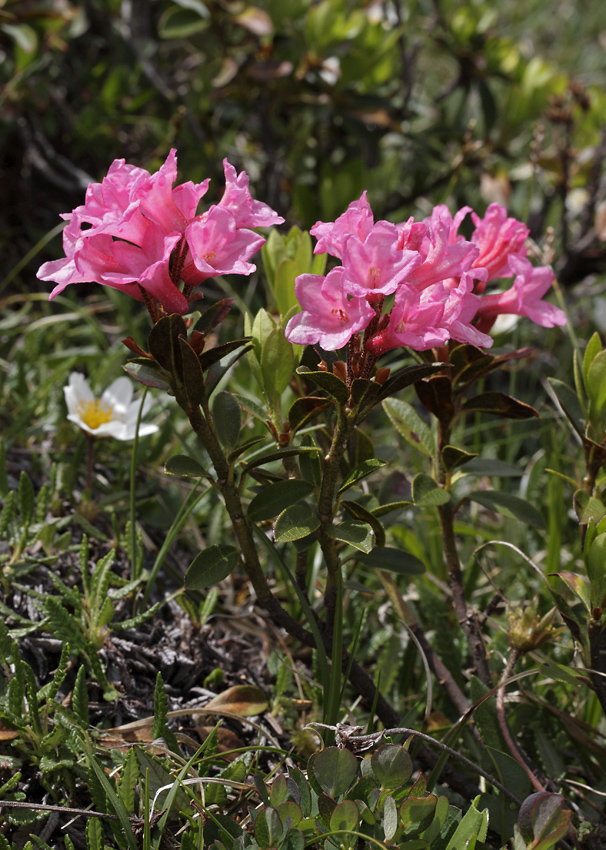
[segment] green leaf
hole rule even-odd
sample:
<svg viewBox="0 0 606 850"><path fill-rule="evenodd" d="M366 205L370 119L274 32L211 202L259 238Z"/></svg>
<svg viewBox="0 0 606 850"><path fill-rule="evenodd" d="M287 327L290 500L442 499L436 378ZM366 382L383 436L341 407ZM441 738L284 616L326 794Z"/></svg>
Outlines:
<svg viewBox="0 0 606 850"><path fill-rule="evenodd" d="M350 545L354 548L367 554L372 550L374 543L374 539L371 526L368 523L356 521L345 521L337 525L328 528L326 532L329 537L346 543Z"/></svg>
<svg viewBox="0 0 606 850"><path fill-rule="evenodd" d="M424 797L415 797L411 796L405 799L400 807L400 818L401 822L404 827L404 835L408 836L417 834L425 830L430 826L435 814L436 806L438 799L435 795L431 794Z"/></svg>
<svg viewBox="0 0 606 850"><path fill-rule="evenodd" d="M413 477L412 486L412 499L414 504L419 507L429 507L442 505L450 501L450 493L446 490L440 487L432 477L423 473L419 473Z"/></svg>
<svg viewBox="0 0 606 850"><path fill-rule="evenodd" d="M477 837L481 842L485 841L488 827L488 813L486 809L481 812L477 809L478 796L471 804L444 850L460 850L465 847L471 837Z"/></svg>
<svg viewBox="0 0 606 850"><path fill-rule="evenodd" d="M454 348L450 353L449 361L452 367L452 378L454 384L462 384L477 378L484 372L489 371L495 359L492 355L488 354L472 345L464 344Z"/></svg>
<svg viewBox="0 0 606 850"><path fill-rule="evenodd" d="M262 307L255 317L252 327L252 336L255 356L258 362L261 363L261 354L264 343L272 331L276 328L276 324L267 311Z"/></svg>
<svg viewBox="0 0 606 850"><path fill-rule="evenodd" d="M339 378L331 372L318 371L314 371L304 366L299 366L296 371L306 380L310 379L325 391L341 405L345 405L349 398L349 391L346 384Z"/></svg>
<svg viewBox="0 0 606 850"><path fill-rule="evenodd" d="M390 502L377 508L373 509L372 514L376 517L380 517L393 512L398 511L413 504L411 500L397 500L399 501Z"/></svg>
<svg viewBox="0 0 606 850"><path fill-rule="evenodd" d="M209 308L203 312L198 320L195 324L194 329L199 332L206 334L211 331L221 323L233 305L235 299L228 298L217 301Z"/></svg>
<svg viewBox="0 0 606 850"><path fill-rule="evenodd" d="M524 840L522 847L532 847L532 849L549 850L567 833L572 815L571 811L564 808L564 799L562 795L546 792L535 792L526 798L520 808L517 826Z"/></svg>
<svg viewBox="0 0 606 850"><path fill-rule="evenodd" d="M461 407L461 412L483 412L511 419L526 419L534 416L538 418L539 414L537 410L531 406L501 392L485 392L465 401Z"/></svg>
<svg viewBox="0 0 606 850"><path fill-rule="evenodd" d="M302 446L298 447L292 447L276 450L269 453L250 460L242 470L242 475L252 469L265 464L288 457L310 454L318 454L321 450L317 447L313 446L311 447Z"/></svg>
<svg viewBox="0 0 606 850"><path fill-rule="evenodd" d="M386 461L375 458L371 458L364 461L353 469L347 476L345 480L339 489L339 495L361 480L387 464Z"/></svg>
<svg viewBox="0 0 606 850"><path fill-rule="evenodd" d="M588 581L582 577L571 572L565 571L561 571L555 574L566 583L585 606L588 612L591 610L591 598L590 587Z"/></svg>
<svg viewBox="0 0 606 850"><path fill-rule="evenodd" d="M305 396L306 397L297 398L290 408L288 414L288 418L291 430L293 433L309 422L316 416L331 405L330 401L323 397Z"/></svg>
<svg viewBox="0 0 606 850"><path fill-rule="evenodd" d="M273 518L283 511L287 507L292 506L313 493L314 489L313 485L304 480L296 479L288 479L267 485L252 500L247 511L249 519L256 523Z"/></svg>
<svg viewBox="0 0 606 850"><path fill-rule="evenodd" d="M548 382L556 396L559 403L564 413L579 436L583 437L585 432L585 419L583 411L576 392L567 384L561 380L549 377Z"/></svg>
<svg viewBox="0 0 606 850"><path fill-rule="evenodd" d="M399 825L398 810L394 799L390 794L383 799L383 819L384 837L386 842L391 842L397 831Z"/></svg>
<svg viewBox="0 0 606 850"><path fill-rule="evenodd" d="M18 501L20 518L23 525L28 526L33 518L35 502L35 494L33 485L31 480L27 473L22 470L20 474L18 489Z"/></svg>
<svg viewBox="0 0 606 850"><path fill-rule="evenodd" d="M135 788L140 777L139 766L134 749L130 749L123 764L118 785L118 794L128 812L135 812Z"/></svg>
<svg viewBox="0 0 606 850"><path fill-rule="evenodd" d="M270 802L273 807L277 808L281 803L285 801L288 795L288 786L286 777L283 773L279 773L276 777L272 784L270 794Z"/></svg>
<svg viewBox="0 0 606 850"><path fill-rule="evenodd" d="M602 608L604 600L606 596L606 533L602 533L597 535L590 545L589 550L585 558L586 569L590 584L591 606L597 608Z"/></svg>
<svg viewBox="0 0 606 850"><path fill-rule="evenodd" d="M299 306L295 293L295 279L301 272L298 263L291 259L285 258L278 265L275 271L273 291L281 317L290 311L294 305ZM308 271L307 267L304 271Z"/></svg>
<svg viewBox="0 0 606 850"><path fill-rule="evenodd" d="M439 421L449 423L455 415L455 409L452 394L452 383L450 378L443 375L436 375L415 384L415 390L419 399L425 408L431 412Z"/></svg>
<svg viewBox="0 0 606 850"><path fill-rule="evenodd" d="M284 330L279 326L272 330L263 343L260 361L264 387L267 394L271 397L275 395L280 396L288 386L293 375L295 363L292 344L287 341L284 334Z"/></svg>
<svg viewBox="0 0 606 850"><path fill-rule="evenodd" d="M300 804L304 818L310 817L312 804L311 799L311 793L307 779L304 773L299 768L295 767L290 769L289 774L290 779L294 782L298 789L300 797Z"/></svg>
<svg viewBox="0 0 606 850"><path fill-rule="evenodd" d="M442 462L446 471L451 472L455 469L468 463L472 460L477 457L477 453L470 453L451 445L445 445L441 452Z"/></svg>
<svg viewBox="0 0 606 850"><path fill-rule="evenodd" d="M419 575L425 573L425 566L421 560L412 554L390 547L386 547L381 549L375 549L370 553L359 558L359 560L367 566L372 568L384 570L402 575Z"/></svg>
<svg viewBox="0 0 606 850"><path fill-rule="evenodd" d="M157 364L152 361L141 362L143 358L140 360L130 360L123 366L123 370L134 379L146 386L159 389L166 391L170 389L170 383L167 379L167 373Z"/></svg>
<svg viewBox="0 0 606 850"><path fill-rule="evenodd" d="M299 824L303 817L301 807L293 801L285 801L275 807L284 826L287 818L290 818L291 825L291 829ZM297 833L302 837L302 833ZM301 850L302 850L303 846L302 843Z"/></svg>
<svg viewBox="0 0 606 850"><path fill-rule="evenodd" d="M103 839L103 829L100 818L92 817L87 820L85 832L86 832L86 841L88 850L103 850L105 845Z"/></svg>
<svg viewBox="0 0 606 850"><path fill-rule="evenodd" d="M479 504L502 515L518 519L539 529L545 529L544 519L536 507L527 501L511 494L500 491L475 491L468 494L466 498Z"/></svg>
<svg viewBox="0 0 606 850"><path fill-rule="evenodd" d="M435 441L430 428L411 405L399 399L388 399L383 402L383 407L395 428L410 444L429 457L433 457L435 453Z"/></svg>
<svg viewBox="0 0 606 850"><path fill-rule="evenodd" d="M371 758L372 769L380 784L382 789L393 789L407 784L413 772L413 765L409 754L404 747L394 744L384 744L378 748Z"/></svg>
<svg viewBox="0 0 606 850"><path fill-rule="evenodd" d="M589 417L593 424L599 428L600 420L604 412L606 405L606 351L600 351L593 359L589 365L587 372L587 377L585 388L590 402Z"/></svg>
<svg viewBox="0 0 606 850"><path fill-rule="evenodd" d="M350 832L355 831L358 825L360 815L356 803L352 800L344 800L335 807L330 817L329 824L330 831L342 830L346 832Z"/></svg>
<svg viewBox="0 0 606 850"><path fill-rule="evenodd" d="M356 407L367 408L369 404L376 404L382 396L382 392L383 388L381 384L367 379L355 378L352 384L351 391L352 402Z"/></svg>
<svg viewBox="0 0 606 850"><path fill-rule="evenodd" d="M195 407L200 405L204 399L205 395L205 383L202 369L199 358L186 339L178 338L181 356L182 380L190 407Z"/></svg>
<svg viewBox="0 0 606 850"><path fill-rule="evenodd" d="M320 751L310 759L309 767L313 773L314 777L324 792L334 800L346 793L356 779L358 771L358 762L356 756L349 750L345 748L328 747Z"/></svg>
<svg viewBox="0 0 606 850"><path fill-rule="evenodd" d="M574 495L575 506L583 507L578 517L580 525L586 525L591 522L599 522L606 514L606 506L602 500L596 496L590 495L583 490L577 490Z"/></svg>
<svg viewBox="0 0 606 850"><path fill-rule="evenodd" d="M258 445L261 442L266 442L266 437L259 436L257 437L253 437L247 440L232 451L228 456L228 462L232 463L239 457L253 447Z"/></svg>
<svg viewBox="0 0 606 850"><path fill-rule="evenodd" d="M187 571L185 582L186 589L195 590L206 588L218 583L228 576L238 564L240 556L239 551L231 546L223 544L215 544L197 554Z"/></svg>
<svg viewBox="0 0 606 850"><path fill-rule="evenodd" d="M594 359L602 350L601 340L598 332L595 332L590 339L585 350L582 369L584 384L586 388L589 380L589 369Z"/></svg>
<svg viewBox="0 0 606 850"><path fill-rule="evenodd" d="M476 475L502 477L521 477L524 473L517 466L498 460L487 458L476 457L469 460L463 471L463 475Z"/></svg>
<svg viewBox="0 0 606 850"><path fill-rule="evenodd" d="M197 479L206 477L207 473L201 465L191 457L184 455L175 455L166 461L164 469L167 474L183 477L188 477Z"/></svg>
<svg viewBox="0 0 606 850"><path fill-rule="evenodd" d="M84 665L79 666L73 689L72 702L72 710L84 728L87 728L89 724L89 703L86 678L86 669Z"/></svg>
<svg viewBox="0 0 606 850"><path fill-rule="evenodd" d="M218 392L214 397L212 407L212 413L214 426L219 440L227 452L233 450L237 444L241 426L241 418L240 407L237 401L232 394L226 391Z"/></svg>
<svg viewBox="0 0 606 850"><path fill-rule="evenodd" d="M363 506L356 502L347 500L343 500L341 504L350 514L353 518L371 526L374 533L376 546L384 548L386 540L385 531L382 524L373 513L366 510Z"/></svg>
<svg viewBox="0 0 606 850"><path fill-rule="evenodd" d="M283 830L282 822L278 813L273 807L264 807L259 813L255 821L254 828L254 835L259 847L263 850L268 850L271 848L278 847Z"/></svg>
<svg viewBox="0 0 606 850"><path fill-rule="evenodd" d="M173 314L162 318L152 327L148 339L148 347L149 351L160 365L171 375L181 377L181 353L178 341L180 337L187 339L187 330L183 317L177 314Z"/></svg>
<svg viewBox="0 0 606 850"><path fill-rule="evenodd" d="M199 355L199 359L202 370L205 372L213 367L222 375L241 357L247 352L251 350L250 338L244 338L231 341L203 352ZM224 366L220 367L217 364L233 352L237 352ZM207 376L207 385L209 382L209 376Z"/></svg>
<svg viewBox="0 0 606 850"><path fill-rule="evenodd" d="M237 401L242 410L248 413L265 425L267 424L268 416L267 411L259 405L253 400L246 397L240 394L232 393L232 394Z"/></svg>
<svg viewBox="0 0 606 850"><path fill-rule="evenodd" d="M0 436L0 498L4 498L9 491L7 472L7 457L5 441Z"/></svg>
<svg viewBox="0 0 606 850"><path fill-rule="evenodd" d="M276 542L292 542L306 537L315 531L320 526L320 521L310 507L304 504L295 504L282 511L278 517L274 525L274 538Z"/></svg>
<svg viewBox="0 0 606 850"><path fill-rule="evenodd" d="M397 372L386 381L382 388L380 395L380 399L386 399L403 389L448 367L448 363L437 362L429 364L415 364L404 368Z"/></svg>

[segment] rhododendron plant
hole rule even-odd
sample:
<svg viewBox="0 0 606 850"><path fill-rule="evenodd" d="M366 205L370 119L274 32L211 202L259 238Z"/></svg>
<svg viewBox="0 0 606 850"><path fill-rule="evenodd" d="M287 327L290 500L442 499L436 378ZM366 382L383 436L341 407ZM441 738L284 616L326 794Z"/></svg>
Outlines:
<svg viewBox="0 0 606 850"><path fill-rule="evenodd" d="M291 342L318 343L326 350L336 350L350 341L355 334L364 329L363 349L375 359L395 347L406 346L420 351L442 345L450 339L487 348L494 342L488 333L498 315L510 313L526 316L544 327L565 324L566 318L562 310L542 300L553 280L553 272L547 267L534 267L526 257L527 226L508 215L499 204L491 204L482 219L466 205L453 216L445 205L437 205L425 221L415 222L413 217L399 227L385 221L375 222L365 192L334 223L318 222L310 231L319 238L314 253L329 252L342 261L327 277L301 275L295 290L304 311L290 320L285 334ZM484 294L488 282L516 275L513 287L505 292ZM457 232L461 224L470 211L475 228L469 241ZM388 313L381 315L386 296L396 293ZM328 324L339 331L327 333ZM333 306L327 308L327 291ZM363 301L373 310L362 308Z"/></svg>
<svg viewBox="0 0 606 850"><path fill-rule="evenodd" d="M279 224L284 220L266 205L251 198L245 171L238 175L234 167L224 160L226 187L222 200L201 214L197 212L199 202L207 192L209 179L197 184L190 182L174 187L177 174L176 151L171 150L165 162L155 174L116 159L102 182L88 186L84 204L62 217L68 221L63 238L65 258L45 263L38 272L38 278L57 282L49 297L53 298L73 283L96 282L125 292L140 301L146 300L156 317L162 313L186 313L189 309L193 289L209 277L231 273L249 275L256 267L248 261L266 240L248 228Z"/></svg>

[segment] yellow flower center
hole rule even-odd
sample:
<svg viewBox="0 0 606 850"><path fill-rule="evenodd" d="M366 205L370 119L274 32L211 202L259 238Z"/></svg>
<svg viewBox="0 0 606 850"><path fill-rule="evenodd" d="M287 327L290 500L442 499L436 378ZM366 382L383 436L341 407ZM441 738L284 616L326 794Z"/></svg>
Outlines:
<svg viewBox="0 0 606 850"><path fill-rule="evenodd" d="M78 408L79 415L83 423L87 425L91 430L95 430L105 423L111 421L113 414L113 408L109 404L102 402L98 397L92 400L81 402Z"/></svg>

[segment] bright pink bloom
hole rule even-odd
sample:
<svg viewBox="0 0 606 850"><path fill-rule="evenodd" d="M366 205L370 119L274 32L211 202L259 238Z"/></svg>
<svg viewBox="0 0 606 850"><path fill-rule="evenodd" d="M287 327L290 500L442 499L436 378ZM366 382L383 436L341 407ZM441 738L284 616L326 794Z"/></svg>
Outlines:
<svg viewBox="0 0 606 850"><path fill-rule="evenodd" d="M238 175L235 168L225 158L223 162L225 177L225 191L219 205L229 210L234 216L237 228L246 228L265 227L283 223L284 219L280 216L266 204L253 199L250 194L248 175L243 171Z"/></svg>
<svg viewBox="0 0 606 850"><path fill-rule="evenodd" d="M365 299L348 296L343 290L342 283L343 267L336 267L325 277L313 274L302 274L296 279L295 292L303 310L289 321L285 334L290 342L303 345L310 344L318 344L326 351L338 350L344 346L356 332L366 328L375 315L375 311Z"/></svg>
<svg viewBox="0 0 606 850"><path fill-rule="evenodd" d="M172 188L177 176L177 162L175 149L171 149L165 162L157 172L139 180L131 192L131 201L137 204L145 218L152 221L168 233L175 232L184 233L188 225L195 217L200 200L207 193L209 178L196 185L191 182Z"/></svg>
<svg viewBox="0 0 606 850"><path fill-rule="evenodd" d="M397 249L398 234L396 226L386 221L381 221L374 225L364 241L355 236L346 237L343 242L343 261L344 272L342 284L345 291L358 297L366 297L372 302L396 291L397 286L423 261L417 251Z"/></svg>
<svg viewBox="0 0 606 850"><path fill-rule="evenodd" d="M424 237L420 239L421 230L409 221L400 231L398 247L405 249L416 245L423 261L407 278L407 282L413 284L421 289L449 278L458 278L471 267L481 251L478 247L456 235L461 215L465 215L469 208L462 209L453 220L446 206L442 205L434 209L431 216L422 223L426 228Z"/></svg>
<svg viewBox="0 0 606 850"><path fill-rule="evenodd" d="M476 214L472 212L472 218L475 228L470 240L480 248L480 256L474 261L473 266L486 268L488 272L488 281L507 276L511 274L508 264L510 257L526 258L525 241L529 232L527 226L514 218L508 218L505 208L495 203L489 206L483 219ZM484 291L485 285L476 286L476 292L480 294Z"/></svg>
<svg viewBox="0 0 606 850"><path fill-rule="evenodd" d="M373 226L374 222L373 214L364 190L360 199L351 203L346 211L333 222L325 222L319 221L311 228L310 233L318 240L313 253L319 254L327 252L341 260L343 254L344 242L350 236L357 236L361 243L365 241Z"/></svg>
<svg viewBox="0 0 606 850"><path fill-rule="evenodd" d="M471 324L477 313L482 300L479 296L474 294L474 274L464 273L461 277L459 284L455 287L447 290L447 297L444 304L444 313L442 322L450 337L458 342L471 344L479 347L488 348L493 345L493 339Z"/></svg>
<svg viewBox="0 0 606 850"><path fill-rule="evenodd" d="M484 295L481 299L478 311L478 323L483 329L490 328L498 315L505 314L513 314L527 317L542 327L550 327L566 325L566 314L556 306L542 300L553 282L553 271L548 267L533 267L528 259L514 255L509 256L509 271L516 276L512 287L506 292Z"/></svg>
<svg viewBox="0 0 606 850"><path fill-rule="evenodd" d="M138 241L139 228L144 229L145 222L140 214L135 215L138 205L131 200L134 187L142 180L149 177L149 173L143 169L126 163L124 159L116 159L111 165L106 176L101 183L92 183L87 187L84 205L79 206L69 214L62 214L62 218L73 221L73 217L92 226L86 230L87 237L100 233L109 233L114 236L121 236L125 224L135 237L134 241Z"/></svg>
<svg viewBox="0 0 606 850"><path fill-rule="evenodd" d="M182 278L190 288L209 277L226 273L250 274L256 267L247 262L265 240L246 227L272 224L284 221L266 205L252 200L248 187L248 179L244 171L238 176L234 168L224 161L227 184L221 205L214 205L205 213L197 214L197 208L208 187L208 179L197 185L191 182L173 187L177 174L176 151L171 150L165 162L155 175L115 159L103 181L88 186L84 205L63 216L70 221L63 234L65 259L46 263L38 270L38 278L58 283L49 296L54 297L71 283L96 282L117 288L142 301L141 287L160 303L166 311L184 313L189 309L189 301L169 275L177 268L184 268Z"/></svg>
<svg viewBox="0 0 606 850"><path fill-rule="evenodd" d="M441 291L437 299L429 288L422 291L403 283L398 289L387 327L374 335L367 344L367 348L376 358L392 349L404 346L420 351L443 345L449 338L448 332L442 325L445 295Z"/></svg>
<svg viewBox="0 0 606 850"><path fill-rule="evenodd" d="M266 241L263 237L250 230L237 228L234 216L225 208L215 205L203 216L190 224L185 233L186 239L190 249L189 260L183 271L183 279L190 285L197 285L207 278L227 274L238 274L249 275L255 270L255 266L246 262L260 247Z"/></svg>

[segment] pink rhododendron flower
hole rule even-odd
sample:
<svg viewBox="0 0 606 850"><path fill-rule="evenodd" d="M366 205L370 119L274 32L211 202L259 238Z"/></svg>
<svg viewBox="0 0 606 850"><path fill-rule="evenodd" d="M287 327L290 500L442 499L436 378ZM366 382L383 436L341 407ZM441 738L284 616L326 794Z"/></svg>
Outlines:
<svg viewBox="0 0 606 850"><path fill-rule="evenodd" d="M280 223L284 220L266 205L253 200L248 189L248 177L243 171L239 176L228 162L224 161L227 185L222 201L205 212L197 214L199 202L207 192L209 179L197 184L190 182L174 187L177 174L176 152L173 148L158 172L152 175L143 169L125 164L124 160L115 160L103 181L88 187L84 204L63 217L69 221L63 235L65 259L44 263L37 273L40 279L57 283L50 296L51 300L71 283L96 282L119 289L140 300L144 299L141 289L158 302L166 312L187 313L191 289L207 278L220 274L250 274L256 268L248 261L265 240L246 227ZM182 280L186 287L185 293L179 288Z"/></svg>
<svg viewBox="0 0 606 850"><path fill-rule="evenodd" d="M389 322L386 328L373 335L367 344L367 349L376 357L394 348L405 346L421 351L442 345L448 340L449 335L446 329L441 327L444 310L444 298L441 292L438 299L428 289L421 291L409 285L402 285L397 289L394 305L389 317Z"/></svg>
<svg viewBox="0 0 606 850"><path fill-rule="evenodd" d="M562 326L567 322L566 314L556 306L542 300L553 282L553 271L548 267L534 267L526 258L511 254L509 258L510 273L516 275L513 286L505 292L483 295L478 310L478 325L484 329L489 329L498 315L505 314L513 314L527 317L542 327Z"/></svg>
<svg viewBox="0 0 606 850"><path fill-rule="evenodd" d="M442 322L450 337L459 342L486 348L493 346L493 339L471 324L476 315L482 300L478 295L474 294L474 274L464 273L459 283L456 287L449 289L444 305L444 311Z"/></svg>
<svg viewBox="0 0 606 850"><path fill-rule="evenodd" d="M290 342L303 345L310 344L318 344L326 351L338 350L344 346L356 332L366 328L375 315L375 311L364 298L350 297L342 288L343 267L336 267L325 277L313 274L305 274L298 276L295 287L295 293L304 310L289 321L285 334Z"/></svg>
<svg viewBox="0 0 606 850"><path fill-rule="evenodd" d="M351 203L345 213L338 217L335 222L323 222L319 221L311 228L310 232L318 241L313 253L319 254L327 252L336 257L342 258L343 249L345 240L352 235L357 237L363 243L373 227L374 221L373 214L364 191L360 199Z"/></svg>
<svg viewBox="0 0 606 850"><path fill-rule="evenodd" d="M397 245L398 233L395 225L382 221L375 224L363 242L356 236L347 237L343 243L343 264L344 272L342 284L345 290L351 294L360 297L366 297L370 300L377 300L396 291L397 286L423 261L417 251L399 249Z"/></svg>
<svg viewBox="0 0 606 850"><path fill-rule="evenodd" d="M345 345L354 334L371 327L360 350L374 358L402 345L419 351L444 345L448 340L488 348L494 343L487 333L498 314L517 312L546 327L566 323L563 311L541 300L554 278L550 268L534 268L525 257L526 225L508 216L504 208L494 203L482 219L466 205L453 216L445 205L438 205L422 223L411 219L397 226L385 221L375 222L365 193L333 223L317 222L310 232L319 239L314 253L330 252L343 263L324 278L306 274L297 278L295 289L304 311L290 321L285 334L291 342L319 344L330 351ZM482 295L487 282L495 277L516 276L512 288L504 293ZM470 242L457 232L462 221L471 211L475 228ZM391 307L388 313L381 315L384 303ZM392 306L386 298L395 293Z"/></svg>
<svg viewBox="0 0 606 850"><path fill-rule="evenodd" d="M443 205L435 208L430 217L423 222L426 228L423 240L419 239L420 231L408 222L400 231L398 246L407 249L410 243L419 245L417 249L422 258L422 262L410 275L406 281L422 288L450 278L457 278L470 269L480 252L477 246L456 235L460 214L453 220L447 208Z"/></svg>
<svg viewBox="0 0 606 850"><path fill-rule="evenodd" d="M237 228L264 227L282 223L284 219L276 214L267 204L253 199L250 194L248 175L243 171L238 175L235 168L225 158L223 162L226 186L223 197L218 205L224 207L232 213L235 219Z"/></svg>
<svg viewBox="0 0 606 850"><path fill-rule="evenodd" d="M189 305L184 295L172 281L169 274L170 255L181 239L179 232L168 235L151 223L142 238L140 246L125 241L112 239L109 235L101 234L82 240L82 246L74 258L76 268L86 279L126 291L138 300L144 299L136 283L160 302L168 312L186 313ZM64 288L64 283L53 289L53 296L59 288Z"/></svg>
<svg viewBox="0 0 606 850"><path fill-rule="evenodd" d="M474 267L482 267L487 269L488 275L487 281L511 275L509 268L509 258L515 256L521 258L526 258L525 241L528 235L529 231L526 225L516 219L507 217L506 209L498 204L494 203L488 207L484 218L480 218L476 213L472 212L472 218L475 228L470 240L480 248L480 255L474 262ZM476 287L476 292L482 293L485 285Z"/></svg>
<svg viewBox="0 0 606 850"><path fill-rule="evenodd" d="M249 275L255 270L255 266L246 262L260 247L266 241L263 237L250 230L238 229L233 215L223 207L217 205L210 208L207 214L189 225L185 234L190 250L189 258L192 262L184 267L183 276L188 284L197 284L210 277L231 273ZM192 263L198 274L191 268Z"/></svg>
<svg viewBox="0 0 606 850"><path fill-rule="evenodd" d="M191 182L172 188L177 176L177 164L176 151L172 148L165 162L156 173L139 179L131 192L133 204L137 205L140 212L146 219L153 222L167 233L177 232L183 234L188 225L195 217L200 200L206 194L210 180L208 179L196 185Z"/></svg>

